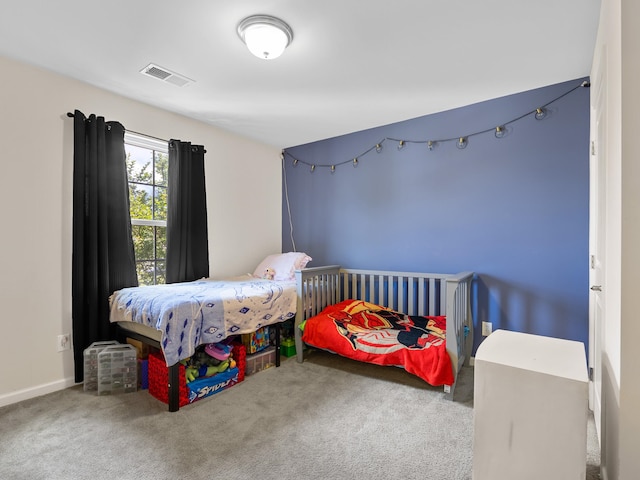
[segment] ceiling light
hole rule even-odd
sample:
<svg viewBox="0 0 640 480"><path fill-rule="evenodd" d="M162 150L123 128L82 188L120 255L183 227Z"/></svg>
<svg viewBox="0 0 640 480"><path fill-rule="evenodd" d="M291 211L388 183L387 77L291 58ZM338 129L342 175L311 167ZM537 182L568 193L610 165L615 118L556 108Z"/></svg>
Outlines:
<svg viewBox="0 0 640 480"><path fill-rule="evenodd" d="M293 33L290 27L283 21L275 17L264 15L255 15L246 18L240 22L237 28L237 33L252 54L263 59L273 59L280 56L291 42L293 38Z"/></svg>

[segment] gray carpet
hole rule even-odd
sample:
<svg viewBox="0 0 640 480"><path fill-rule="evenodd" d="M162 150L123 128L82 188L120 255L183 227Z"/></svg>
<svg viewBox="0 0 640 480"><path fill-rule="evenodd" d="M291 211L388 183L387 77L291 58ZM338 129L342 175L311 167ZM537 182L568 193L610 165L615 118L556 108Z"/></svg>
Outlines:
<svg viewBox="0 0 640 480"><path fill-rule="evenodd" d="M446 401L441 388L433 388L398 368L369 366L314 350L303 365L287 358L279 369L273 368L254 374L238 385L173 413L145 391L113 396L99 396L83 392L81 386L0 408L0 479L128 479L145 480L180 479L271 480L306 479L398 479L471 480L473 429L473 369L464 367L454 402ZM599 456L592 419L589 429L587 479L598 479Z"/></svg>

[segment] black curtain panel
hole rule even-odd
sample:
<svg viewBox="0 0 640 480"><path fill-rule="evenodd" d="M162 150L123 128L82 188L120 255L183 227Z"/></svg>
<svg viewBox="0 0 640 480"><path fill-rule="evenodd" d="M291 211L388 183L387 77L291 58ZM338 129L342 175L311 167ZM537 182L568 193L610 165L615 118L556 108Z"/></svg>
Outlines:
<svg viewBox="0 0 640 480"><path fill-rule="evenodd" d="M204 163L205 147L172 139L169 143L168 187L167 198L168 207L167 216L167 241L166 282L170 283L190 281L209 276L208 236Z"/></svg>
<svg viewBox="0 0 640 480"><path fill-rule="evenodd" d="M125 128L118 122L106 122L104 118L93 115L87 117L77 109L74 113L73 231L72 276L72 305L73 339L76 383L83 381L83 352L93 342L114 339L114 330L109 321L109 308L108 299L112 292L121 288L138 285L137 278L129 208L128 186L124 142Z"/></svg>

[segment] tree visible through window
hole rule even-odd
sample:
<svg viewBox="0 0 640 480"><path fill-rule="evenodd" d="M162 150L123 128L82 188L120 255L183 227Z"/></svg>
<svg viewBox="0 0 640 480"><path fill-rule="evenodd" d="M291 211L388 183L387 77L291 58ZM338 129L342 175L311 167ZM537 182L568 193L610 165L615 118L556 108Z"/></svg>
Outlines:
<svg viewBox="0 0 640 480"><path fill-rule="evenodd" d="M130 210L138 280L140 285L166 284L165 276L166 268L166 228L167 206L168 164L168 143L128 132L125 136L125 146L129 187Z"/></svg>

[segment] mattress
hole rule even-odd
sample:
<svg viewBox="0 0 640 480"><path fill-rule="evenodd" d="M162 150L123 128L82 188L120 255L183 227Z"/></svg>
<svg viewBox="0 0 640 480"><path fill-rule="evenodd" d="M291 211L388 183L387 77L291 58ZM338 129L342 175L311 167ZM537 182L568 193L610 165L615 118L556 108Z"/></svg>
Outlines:
<svg viewBox="0 0 640 480"><path fill-rule="evenodd" d="M146 327L143 335L149 336L150 332L158 339L168 366L193 355L197 346L208 343L217 343L233 335L253 332L262 327L287 320L295 316L297 298L295 281L277 281L257 278L247 275L223 280L203 279L192 282L126 288L115 292L110 298L110 320L126 328Z"/></svg>

